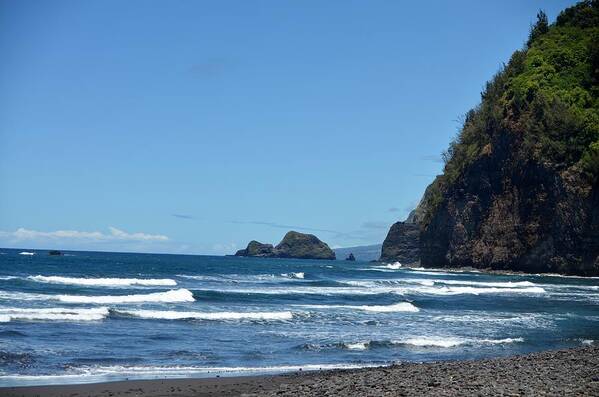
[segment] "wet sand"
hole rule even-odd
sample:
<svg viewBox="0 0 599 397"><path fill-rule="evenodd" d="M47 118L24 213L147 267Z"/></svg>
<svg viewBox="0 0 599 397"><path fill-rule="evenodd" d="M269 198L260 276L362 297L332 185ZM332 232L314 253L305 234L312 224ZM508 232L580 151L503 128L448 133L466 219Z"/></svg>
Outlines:
<svg viewBox="0 0 599 397"><path fill-rule="evenodd" d="M599 396L599 345L573 349L543 352L526 355L474 361L450 361L426 363L406 363L385 367L351 370L336 370L288 374L275 376L228 377L204 379L177 379L128 381L75 385L0 388L0 396L13 397L94 397L139 396L299 396L463 396L564 396Z"/></svg>

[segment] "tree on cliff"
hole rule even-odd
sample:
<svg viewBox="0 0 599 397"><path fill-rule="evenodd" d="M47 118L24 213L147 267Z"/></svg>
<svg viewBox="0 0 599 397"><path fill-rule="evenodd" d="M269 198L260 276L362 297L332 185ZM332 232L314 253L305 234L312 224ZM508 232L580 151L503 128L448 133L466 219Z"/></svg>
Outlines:
<svg viewBox="0 0 599 397"><path fill-rule="evenodd" d="M529 38L527 42L528 47L540 36L548 32L549 26L548 19L546 13L542 10L540 10L537 15L537 22L532 26L529 34Z"/></svg>

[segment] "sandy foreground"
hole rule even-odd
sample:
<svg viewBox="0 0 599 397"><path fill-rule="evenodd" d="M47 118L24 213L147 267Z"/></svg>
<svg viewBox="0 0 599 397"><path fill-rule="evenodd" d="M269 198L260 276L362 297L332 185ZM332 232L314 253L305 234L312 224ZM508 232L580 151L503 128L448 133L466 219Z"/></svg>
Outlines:
<svg viewBox="0 0 599 397"><path fill-rule="evenodd" d="M541 396L599 396L599 345L573 349L543 352L526 355L474 361L450 361L427 363L406 363L385 367L351 370L336 370L288 374L275 376L230 377L203 379L182 379L126 381L76 385L20 387L0 388L0 396L44 397L65 396L71 397L160 396L322 396L330 395L351 396Z"/></svg>

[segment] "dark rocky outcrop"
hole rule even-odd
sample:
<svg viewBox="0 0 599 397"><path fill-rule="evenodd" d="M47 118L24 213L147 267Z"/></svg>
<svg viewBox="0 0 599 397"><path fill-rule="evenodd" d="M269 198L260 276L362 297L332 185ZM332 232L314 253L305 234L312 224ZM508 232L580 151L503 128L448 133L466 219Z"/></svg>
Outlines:
<svg viewBox="0 0 599 397"><path fill-rule="evenodd" d="M250 242L246 249L239 250L234 256L272 257L279 258L316 259L335 260L335 254L326 244L313 235L290 231L284 237L280 243L275 248L270 244L263 244L256 241Z"/></svg>
<svg viewBox="0 0 599 397"><path fill-rule="evenodd" d="M48 255L53 256L61 256L64 254L60 251L56 250L50 250L48 253Z"/></svg>
<svg viewBox="0 0 599 397"><path fill-rule="evenodd" d="M599 188L588 184L580 175L516 155L513 146L518 144L518 139L506 136L494 143L494 150L467 167L461 177L454 183L446 187L440 203L433 211L430 219L423 227L421 238L421 262L423 266L439 267L446 266L466 266L504 270L513 270L536 273L541 272L587 275L599 275Z"/></svg>
<svg viewBox="0 0 599 397"><path fill-rule="evenodd" d="M355 261L356 259L354 255L352 254L354 253L350 253L346 259L344 260L349 261Z"/></svg>
<svg viewBox="0 0 599 397"><path fill-rule="evenodd" d="M383 243L381 253L380 261L389 262L398 261L402 263L408 264L417 262L420 258L419 243L419 238L420 230L418 224L406 222L398 222L392 225Z"/></svg>
<svg viewBox="0 0 599 397"><path fill-rule="evenodd" d="M402 263L409 264L417 263L420 259L420 230L419 225L426 217L428 212L428 208L426 204L430 201L434 190L431 185L425 191L417 207L411 211L407 218L404 222L398 222L392 225L383 243L379 260L385 262L393 262L398 261Z"/></svg>
<svg viewBox="0 0 599 397"><path fill-rule="evenodd" d="M238 250L234 256L244 256L265 257L272 256L274 248L272 244L264 244L254 240L252 240L248 245L246 249Z"/></svg>

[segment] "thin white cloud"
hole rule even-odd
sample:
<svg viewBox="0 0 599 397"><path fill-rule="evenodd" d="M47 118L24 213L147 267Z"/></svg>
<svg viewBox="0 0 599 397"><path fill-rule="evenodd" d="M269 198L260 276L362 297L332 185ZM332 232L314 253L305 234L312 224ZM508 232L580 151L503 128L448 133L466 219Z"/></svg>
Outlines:
<svg viewBox="0 0 599 397"><path fill-rule="evenodd" d="M142 241L166 241L170 239L167 236L163 235L155 235L138 232L139 233L128 233L111 226L110 225L109 229L111 233L111 237L123 240Z"/></svg>
<svg viewBox="0 0 599 397"><path fill-rule="evenodd" d="M92 232L72 230L60 230L47 232L32 230L24 228L18 228L15 232L0 231L0 237L7 238L16 241L58 240L70 240L96 242L109 241L135 241L139 242L154 241L169 241L168 237L164 235L143 233L139 232L135 233L129 233L114 227L110 226L109 233L104 233L97 231Z"/></svg>

